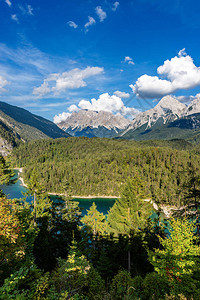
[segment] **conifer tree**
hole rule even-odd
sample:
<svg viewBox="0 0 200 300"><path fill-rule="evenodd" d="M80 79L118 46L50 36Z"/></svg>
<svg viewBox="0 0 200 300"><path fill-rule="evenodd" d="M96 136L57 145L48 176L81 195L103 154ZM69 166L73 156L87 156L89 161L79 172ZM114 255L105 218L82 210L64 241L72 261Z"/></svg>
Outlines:
<svg viewBox="0 0 200 300"><path fill-rule="evenodd" d="M92 231L94 236L96 236L96 234L103 234L105 230L106 223L105 222L105 217L103 213L100 213L97 209L97 207L94 201L89 210L87 210L87 215L84 216L81 221L82 221L83 225L84 224L88 227L89 227L91 231Z"/></svg>
<svg viewBox="0 0 200 300"><path fill-rule="evenodd" d="M34 167L32 174L31 174L28 186L28 194L32 195L33 197L33 212L32 210L34 225L36 225L36 222L37 218L47 216L49 215L48 211L51 207L51 202L49 196L42 190L44 190L38 179L39 177L37 172Z"/></svg>
<svg viewBox="0 0 200 300"><path fill-rule="evenodd" d="M69 182L69 181L64 179L62 184L63 190L65 196L63 197L64 201L64 206L62 210L63 219L70 222L75 222L78 224L80 219L81 211L78 202L72 200L72 193L71 186Z"/></svg>
<svg viewBox="0 0 200 300"><path fill-rule="evenodd" d="M152 207L149 196L146 190L144 183L139 176L136 175L133 179L129 179L125 185L122 190L121 197L117 199L115 203L109 212L107 220L108 220L108 226L110 227L111 231L117 234L125 234L129 235L131 231L137 232L139 230L144 228L147 220L150 216L152 212Z"/></svg>
<svg viewBox="0 0 200 300"><path fill-rule="evenodd" d="M150 202L149 196L147 192L144 184L140 177L136 175L131 179L128 180L127 183L122 190L121 197L117 199L113 207L110 209L107 220L110 231L116 234L122 234L127 235L130 240L130 232L137 232L145 227L147 220L150 216L152 212L152 206ZM128 248L128 272L131 268L131 262L130 251Z"/></svg>
<svg viewBox="0 0 200 300"><path fill-rule="evenodd" d="M196 245L197 238L194 234L195 229L195 225L190 221L186 219L181 220L179 219L172 219L170 225L169 236L164 238L159 237L163 250L157 249L153 251L149 251L149 259L151 263L154 267L156 272L162 277L167 280L174 294L175 293L181 293L186 286L183 285L192 283L194 286L195 282L192 278L192 276L195 271L199 271L200 263L199 265L200 246Z"/></svg>

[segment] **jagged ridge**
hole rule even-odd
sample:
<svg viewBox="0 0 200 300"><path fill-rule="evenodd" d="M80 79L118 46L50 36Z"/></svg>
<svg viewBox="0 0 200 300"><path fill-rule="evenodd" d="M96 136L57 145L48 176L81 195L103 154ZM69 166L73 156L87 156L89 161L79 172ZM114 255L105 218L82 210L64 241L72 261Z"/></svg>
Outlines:
<svg viewBox="0 0 200 300"><path fill-rule="evenodd" d="M74 112L64 121L59 123L58 126L70 134L74 136L100 137L112 137L126 128L132 121L126 119L120 115L113 115L112 113L104 111L81 110L78 112Z"/></svg>

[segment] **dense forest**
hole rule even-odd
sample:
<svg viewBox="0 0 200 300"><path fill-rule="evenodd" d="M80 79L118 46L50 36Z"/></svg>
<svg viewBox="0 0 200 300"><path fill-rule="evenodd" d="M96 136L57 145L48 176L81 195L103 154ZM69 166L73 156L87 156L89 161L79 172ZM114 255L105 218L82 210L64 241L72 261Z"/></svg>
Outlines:
<svg viewBox="0 0 200 300"><path fill-rule="evenodd" d="M143 200L150 196L145 183L138 174L128 179L121 189L120 197L111 209L107 217L97 211L95 204L89 209L87 215L81 218L81 213L78 207L68 196L55 203L50 200L38 178L39 173L34 169L30 176L28 193L34 195L34 201L30 206L25 200L9 200L1 193L0 202L0 299L17 299L22 300L31 299L62 300L66 299L73 300L102 300L117 300L123 299L132 300L164 299L168 300L175 299L183 300L188 299L198 300L200 296L200 264L199 260L200 252L198 231L195 230L196 224L184 218L172 219L167 222L158 214L155 219L150 218L152 211L152 204ZM7 182L13 172L9 173L5 160L1 157L0 169L2 182Z"/></svg>
<svg viewBox="0 0 200 300"><path fill-rule="evenodd" d="M13 165L19 167L24 167L23 176L27 184L34 168L38 171L40 181L46 192L64 193L64 182L69 183L72 195L89 196L87 195L100 196L119 196L121 187L130 178L138 174L145 183L149 191L154 202L180 206L184 201L188 183L190 182L192 176L196 178L200 175L200 147L195 147L184 141L159 141L139 142L120 140L114 140L95 138L91 139L87 138L67 138L69 139L46 140L36 141L22 144L13 151Z"/></svg>

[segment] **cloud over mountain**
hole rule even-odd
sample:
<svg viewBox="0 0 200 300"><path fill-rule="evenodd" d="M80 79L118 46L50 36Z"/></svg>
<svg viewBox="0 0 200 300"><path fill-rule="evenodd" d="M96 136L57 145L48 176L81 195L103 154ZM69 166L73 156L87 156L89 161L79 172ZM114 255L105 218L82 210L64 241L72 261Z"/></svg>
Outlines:
<svg viewBox="0 0 200 300"><path fill-rule="evenodd" d="M190 56L186 54L185 49L179 50L178 56L176 56L170 60L166 60L163 65L162 65L157 68L157 72L160 77L156 76L150 76L146 74L139 77L134 85L132 83L130 86L135 94L139 97L144 98L150 98L148 99L159 97L176 92L176 91L184 89L190 89L200 85L200 67L195 66L193 60Z"/></svg>
<svg viewBox="0 0 200 300"><path fill-rule="evenodd" d="M104 111L109 112L113 114L120 114L126 117L130 117L132 118L138 114L140 112L136 109L131 107L126 107L120 97L115 95L109 95L108 93L104 93L100 95L98 99L93 98L91 101L86 100L82 100L78 103L78 107L77 105L71 105L68 109L69 112L76 112L82 109L86 109L94 111ZM64 112L54 117L54 122L58 123L65 120L64 118L69 116L69 114ZM121 92L117 91L123 95L121 96L127 96L128 94Z"/></svg>

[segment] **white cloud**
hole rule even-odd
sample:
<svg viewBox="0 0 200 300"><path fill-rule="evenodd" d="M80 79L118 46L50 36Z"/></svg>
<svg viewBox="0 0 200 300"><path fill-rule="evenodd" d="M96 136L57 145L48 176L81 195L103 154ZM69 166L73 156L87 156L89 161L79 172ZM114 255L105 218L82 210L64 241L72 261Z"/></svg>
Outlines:
<svg viewBox="0 0 200 300"><path fill-rule="evenodd" d="M31 5L27 5L27 14L30 15L35 15L33 13L33 9Z"/></svg>
<svg viewBox="0 0 200 300"><path fill-rule="evenodd" d="M54 116L53 122L56 124L58 124L63 121L66 121L67 119L71 114L66 112L64 112L60 114Z"/></svg>
<svg viewBox="0 0 200 300"><path fill-rule="evenodd" d="M0 75L0 93L5 91L4 86L8 85L9 83L4 77Z"/></svg>
<svg viewBox="0 0 200 300"><path fill-rule="evenodd" d="M135 84L130 86L135 94L139 97L144 98L150 98L161 97L165 95L173 93L179 90L186 89L190 89L200 85L200 67L195 67L193 60L190 56L186 54L185 49L179 50L178 56L176 56L170 60L166 60L163 65L157 68L157 73L166 79L161 79L157 76L149 76L145 74L138 78Z"/></svg>
<svg viewBox="0 0 200 300"><path fill-rule="evenodd" d="M68 109L69 112L76 112L80 110L76 105L71 105Z"/></svg>
<svg viewBox="0 0 200 300"><path fill-rule="evenodd" d="M113 4L112 10L115 11L116 11L120 3L117 1Z"/></svg>
<svg viewBox="0 0 200 300"><path fill-rule="evenodd" d="M130 64L134 65L136 63L134 63L132 58L128 56L125 56L124 62L128 62L128 64Z"/></svg>
<svg viewBox="0 0 200 300"><path fill-rule="evenodd" d="M133 60L130 56L125 56L124 61L125 62L126 62L130 65L134 65L135 64Z"/></svg>
<svg viewBox="0 0 200 300"><path fill-rule="evenodd" d="M185 48L182 49L178 52L178 56L181 57L182 56L186 56L187 54L185 50Z"/></svg>
<svg viewBox="0 0 200 300"><path fill-rule="evenodd" d="M12 14L14 15L11 15L11 18L12 20L17 22L18 24L19 22L19 20L16 14Z"/></svg>
<svg viewBox="0 0 200 300"><path fill-rule="evenodd" d="M122 98L129 98L130 96L130 94L128 93L123 92L119 91L115 91L114 94L119 97Z"/></svg>
<svg viewBox="0 0 200 300"><path fill-rule="evenodd" d="M89 21L84 25L84 26L86 30L86 33L88 31L88 27L89 27L95 24L96 22L94 18L90 16L88 16Z"/></svg>
<svg viewBox="0 0 200 300"><path fill-rule="evenodd" d="M95 9L96 13L98 16L100 20L100 22L102 22L106 19L107 15L106 12L104 12L102 8L100 7L102 6L97 6Z"/></svg>
<svg viewBox="0 0 200 300"><path fill-rule="evenodd" d="M130 61L133 59L128 56L125 56L124 62L125 60L125 62Z"/></svg>
<svg viewBox="0 0 200 300"><path fill-rule="evenodd" d="M149 76L145 74L137 79L136 84L134 85L131 84L130 86L135 94L139 97L144 98L153 98L163 96L171 93L171 84L169 81L160 79L156 76Z"/></svg>
<svg viewBox="0 0 200 300"><path fill-rule="evenodd" d="M24 5L19 4L18 6L21 11L22 14L25 15L33 16L34 15L33 12L33 7L31 5L27 4L23 6Z"/></svg>
<svg viewBox="0 0 200 300"><path fill-rule="evenodd" d="M10 8L12 4L10 0L5 0L5 2Z"/></svg>
<svg viewBox="0 0 200 300"><path fill-rule="evenodd" d="M42 97L47 94L51 92L53 92L55 95L65 91L65 90L70 89L75 89L87 86L86 82L84 80L89 77L97 75L103 73L104 69L99 67L88 67L82 70L77 68L71 70L67 72L50 74L49 77L46 78L43 83L40 87L34 88L33 93L39 97Z"/></svg>
<svg viewBox="0 0 200 300"><path fill-rule="evenodd" d="M35 95L39 98L40 98L51 92L51 90L47 82L45 81L41 86L36 88L36 87L34 88L33 93Z"/></svg>
<svg viewBox="0 0 200 300"><path fill-rule="evenodd" d="M69 21L67 24L71 27L73 27L75 29L79 26L73 21Z"/></svg>
<svg viewBox="0 0 200 300"><path fill-rule="evenodd" d="M82 100L80 101L78 105L79 108L82 109L87 109L97 111L101 111L101 110L113 113L114 114L119 113L125 116L128 114L128 115L135 116L139 111L135 109L130 107L126 107L120 97L119 97L115 95L110 96L108 93L103 93L105 94L101 94L97 100L94 98L90 100L92 101Z"/></svg>

